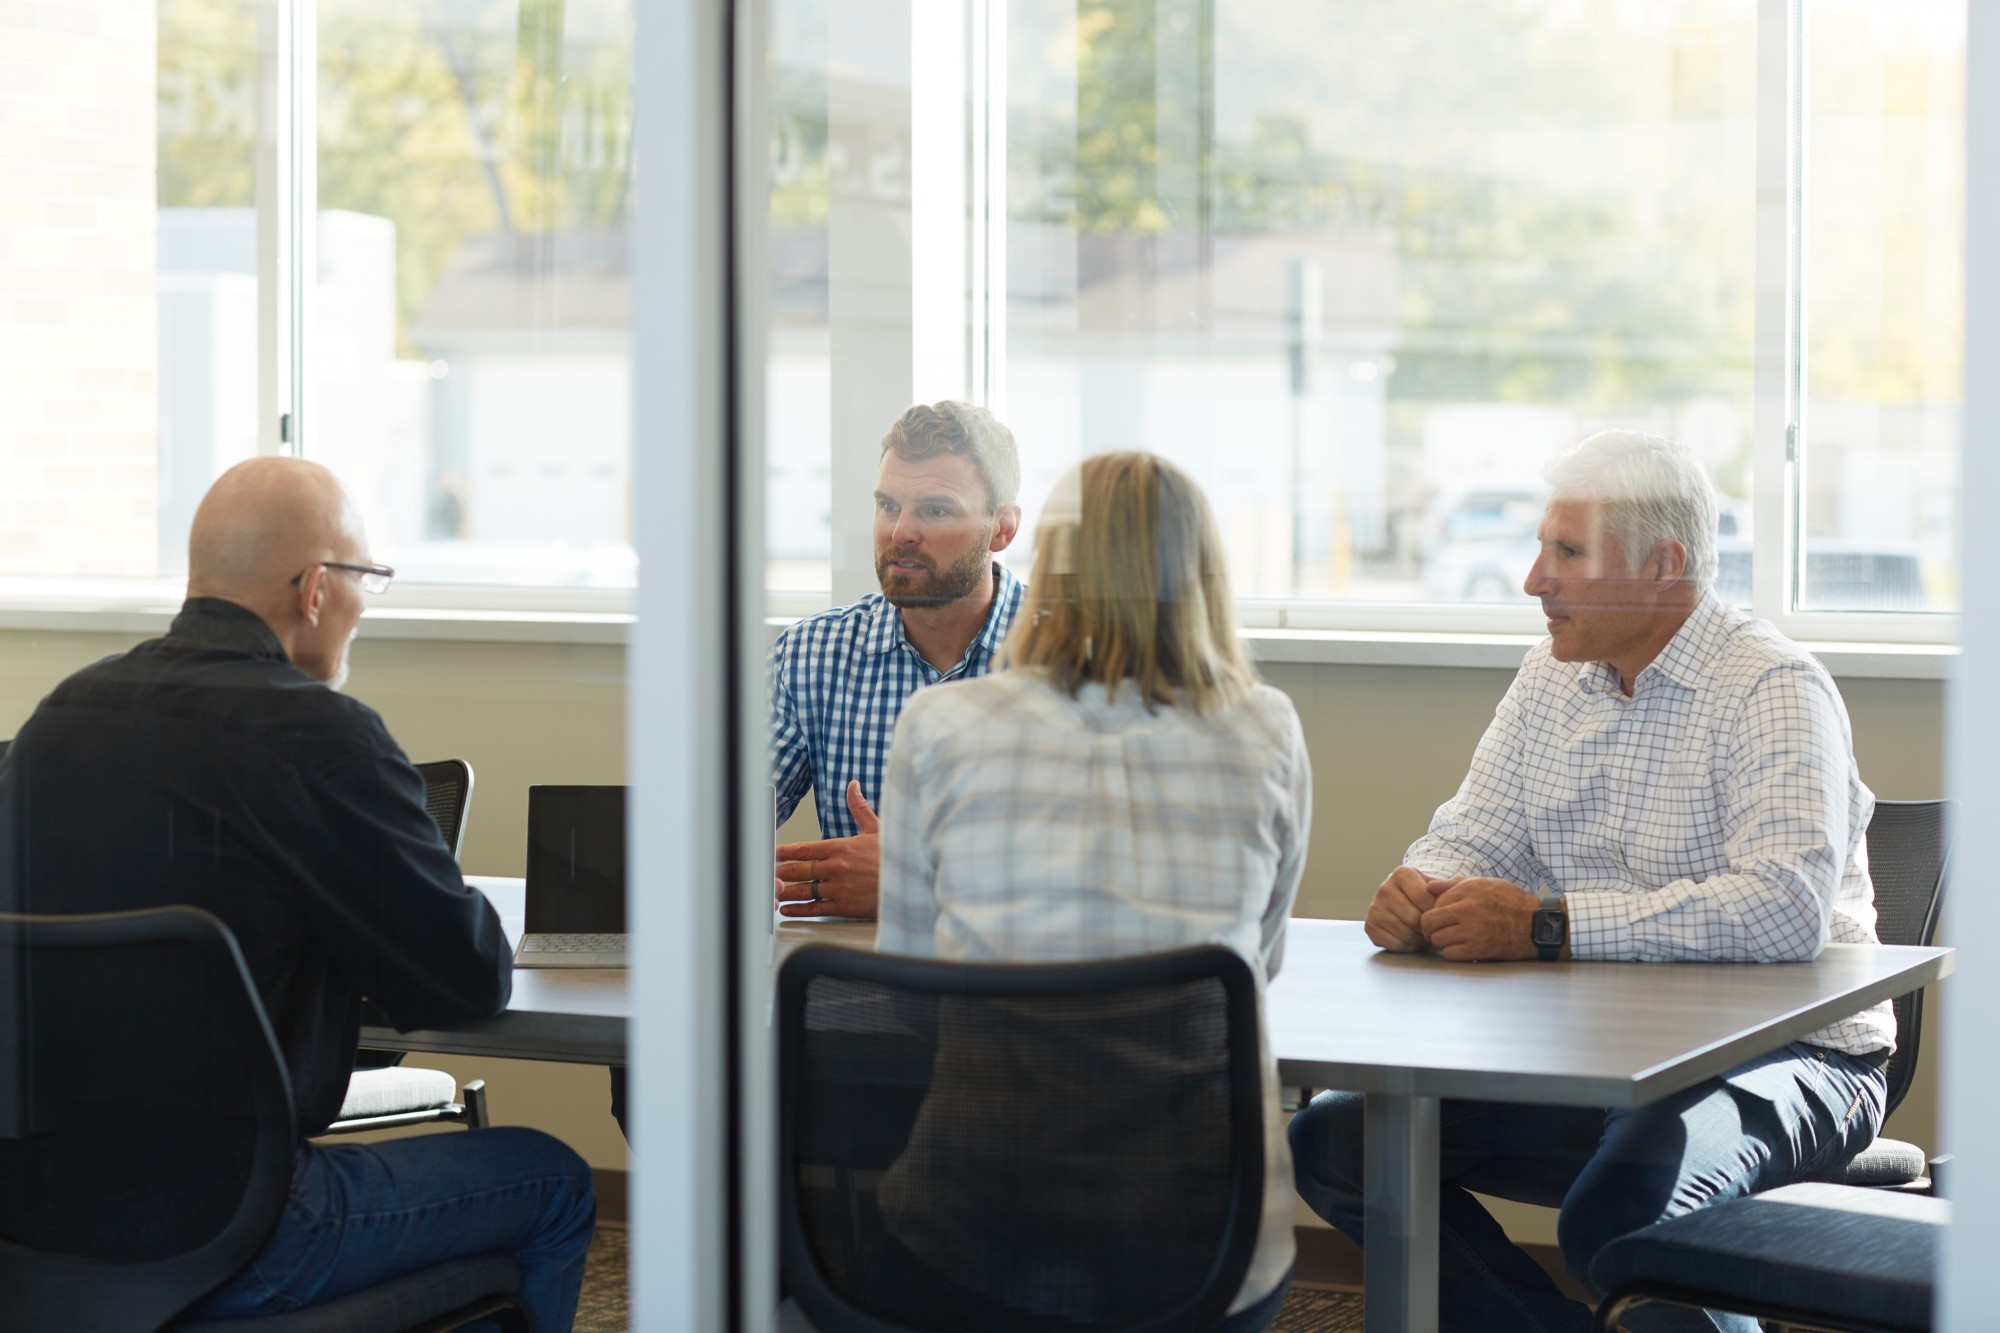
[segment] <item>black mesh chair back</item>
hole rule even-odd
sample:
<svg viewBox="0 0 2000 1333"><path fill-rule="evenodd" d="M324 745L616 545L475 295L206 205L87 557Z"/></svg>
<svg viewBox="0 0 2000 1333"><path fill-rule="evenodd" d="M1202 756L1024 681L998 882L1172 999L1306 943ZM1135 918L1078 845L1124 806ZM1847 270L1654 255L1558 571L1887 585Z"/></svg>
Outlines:
<svg viewBox="0 0 2000 1333"><path fill-rule="evenodd" d="M1878 801L1866 835L1877 917L1877 935L1883 944L1929 946L1934 940L1946 885L1956 800L1941 799L1921 801ZM1898 1046L1886 1069L1889 1112L1896 1110L1911 1084L1920 1047L1924 991L1919 990L1894 1000Z"/></svg>
<svg viewBox="0 0 2000 1333"><path fill-rule="evenodd" d="M460 855L466 818L474 782L473 773L469 763L459 758L414 765L424 779L427 810L455 859Z"/></svg>
<svg viewBox="0 0 2000 1333"><path fill-rule="evenodd" d="M474 778L469 762L454 758L413 765L424 779L426 808L455 860L460 856ZM327 1133L351 1133L439 1120L463 1121L482 1128L485 1122L483 1079L477 1082L477 1097L446 1108L396 1114L386 1120L380 1117L335 1123ZM404 1054L363 1047L357 1053L356 1070L373 1069L401 1065ZM364 1001L363 1021L370 1026L388 1026L387 1017L371 998Z"/></svg>
<svg viewBox="0 0 2000 1333"><path fill-rule="evenodd" d="M1256 983L1250 967L1232 951L1210 947L1106 962L1047 965L962 965L814 945L787 958L779 977L782 1262L788 1287L820 1333L1203 1329L1220 1325L1254 1253L1264 1186L1264 1123Z"/></svg>
<svg viewBox="0 0 2000 1333"><path fill-rule="evenodd" d="M219 920L191 907L73 916L0 915L0 1312L0 1324L39 1331L151 1330L239 1270L256 1253L277 1222L292 1179L295 1139L291 1093L283 1060L233 936Z"/></svg>

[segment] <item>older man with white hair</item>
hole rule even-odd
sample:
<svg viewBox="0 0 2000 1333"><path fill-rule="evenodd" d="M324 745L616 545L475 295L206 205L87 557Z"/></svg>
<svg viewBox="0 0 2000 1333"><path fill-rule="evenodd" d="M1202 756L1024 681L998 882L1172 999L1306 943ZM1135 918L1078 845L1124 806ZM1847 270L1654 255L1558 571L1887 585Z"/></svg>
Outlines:
<svg viewBox="0 0 2000 1333"><path fill-rule="evenodd" d="M1549 465L1550 495L1525 590L1542 602L1550 637L1532 649L1477 748L1465 781L1378 889L1365 919L1370 940L1389 952L1432 952L1449 961L1781 961L1813 959L1828 941L1873 942L1875 915L1863 839L1874 799L1857 775L1847 713L1828 672L1797 645L1715 595L1717 505L1707 474L1684 448L1655 436L1615 430L1590 437ZM1673 1096L1634 1111L1447 1101L1442 1108L1440 1326L1460 1330L1587 1330L1591 1312L1566 1296L1473 1197L1473 1191L1561 1208L1558 1234L1567 1270L1583 1282L1603 1244L1661 1219L1839 1167L1871 1141L1883 1118L1894 1018L1886 1002ZM1320 1216L1362 1243L1362 1096L1329 1091L1293 1120L1298 1190ZM1631 1329L1755 1329L1751 1320L1657 1304L1625 1316Z"/></svg>

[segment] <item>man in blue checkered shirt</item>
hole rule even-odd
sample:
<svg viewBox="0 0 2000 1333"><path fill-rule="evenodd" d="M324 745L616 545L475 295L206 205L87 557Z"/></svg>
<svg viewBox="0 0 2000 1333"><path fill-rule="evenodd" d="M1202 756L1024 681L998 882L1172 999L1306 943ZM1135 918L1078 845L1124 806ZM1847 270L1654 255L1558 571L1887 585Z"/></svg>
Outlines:
<svg viewBox="0 0 2000 1333"><path fill-rule="evenodd" d="M875 811L891 737L905 700L924 686L981 675L990 669L1020 606L1024 585L991 558L1011 545L1020 525L1018 454L1010 431L986 410L960 401L910 407L884 437L875 496L874 544L880 593L801 621L780 634L767 661L772 713L772 771L780 823L812 788L822 839L777 847L778 910L787 915L875 916L879 852Z"/></svg>

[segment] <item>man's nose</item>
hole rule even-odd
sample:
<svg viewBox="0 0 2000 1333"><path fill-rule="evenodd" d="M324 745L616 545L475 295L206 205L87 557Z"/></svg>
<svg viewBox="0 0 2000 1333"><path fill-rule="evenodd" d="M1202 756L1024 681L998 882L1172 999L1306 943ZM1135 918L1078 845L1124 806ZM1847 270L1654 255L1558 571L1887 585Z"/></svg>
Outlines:
<svg viewBox="0 0 2000 1333"><path fill-rule="evenodd" d="M897 545L914 545L918 538L918 531L916 522L909 512L905 511L898 514L891 532L891 541Z"/></svg>
<svg viewBox="0 0 2000 1333"><path fill-rule="evenodd" d="M1553 580L1548 577L1544 567L1544 556L1539 554L1531 566L1524 581L1523 588L1527 595L1539 598L1548 594L1553 588Z"/></svg>

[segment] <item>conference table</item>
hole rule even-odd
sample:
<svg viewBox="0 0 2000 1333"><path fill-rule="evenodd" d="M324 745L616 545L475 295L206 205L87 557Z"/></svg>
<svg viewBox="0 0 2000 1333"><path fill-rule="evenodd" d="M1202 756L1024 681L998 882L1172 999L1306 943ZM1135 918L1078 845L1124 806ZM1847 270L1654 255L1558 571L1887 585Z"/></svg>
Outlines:
<svg viewBox="0 0 2000 1333"><path fill-rule="evenodd" d="M1933 983L1951 971L1951 949L1833 944L1813 962L1784 964L1519 963L1464 965L1425 956L1384 954L1368 943L1359 922L1296 918L1289 925L1283 969L1266 996L1270 1045L1286 1086L1356 1090L1365 1095L1366 1326L1370 1333L1430 1333L1436 1329L1440 1102L1449 1097L1612 1108L1643 1106L1875 1003ZM591 1063L623 1062L629 996L624 971L518 969L508 1011L491 1019L432 1031L364 1030L367 1045L415 1051ZM812 942L872 948L873 923L816 919L777 921L773 934L773 969L790 950ZM468 878L495 903L511 942L521 931L521 880Z"/></svg>

